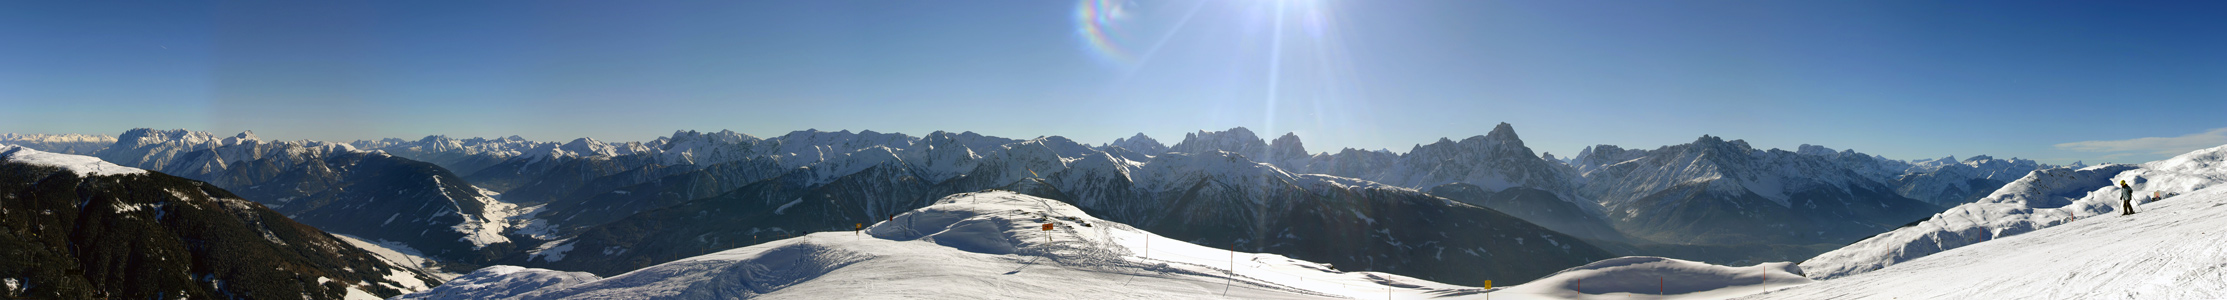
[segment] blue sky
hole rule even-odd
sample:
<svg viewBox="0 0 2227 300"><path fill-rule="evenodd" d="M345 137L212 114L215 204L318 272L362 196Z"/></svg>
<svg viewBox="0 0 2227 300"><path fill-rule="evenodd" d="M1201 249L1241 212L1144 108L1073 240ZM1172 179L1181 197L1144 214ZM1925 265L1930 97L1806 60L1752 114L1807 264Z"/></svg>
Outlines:
<svg viewBox="0 0 2227 300"><path fill-rule="evenodd" d="M1243 126L1270 136L1296 131L1316 153L1346 147L1403 151L1415 144L1482 134L1499 122L1510 122L1534 149L1566 156L1594 143L1646 148L1689 142L1704 133L1744 140L1769 149L1815 144L1906 159L1983 154L2064 162L2138 162L2227 141L2227 16L2223 2L1979 1L1368 1L1344 0L1086 1L990 0L982 1L283 1L198 2L0 1L0 123L0 132L112 134L136 127L256 132L264 138L338 140L390 137L519 135L538 140L647 140L679 129L734 130L764 137L805 129L899 132L965 131L1019 138L1056 134L1095 144L1141 132L1172 144L1186 132Z"/></svg>

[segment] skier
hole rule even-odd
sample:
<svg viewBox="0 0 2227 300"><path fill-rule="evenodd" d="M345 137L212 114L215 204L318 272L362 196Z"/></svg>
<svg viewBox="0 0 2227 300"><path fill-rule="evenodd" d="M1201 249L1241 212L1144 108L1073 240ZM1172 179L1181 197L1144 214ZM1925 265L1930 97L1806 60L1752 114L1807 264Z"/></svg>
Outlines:
<svg viewBox="0 0 2227 300"><path fill-rule="evenodd" d="M2135 213L2132 203L2132 195L2133 191L2129 185L2122 179L2119 186L2122 191L2122 200L2124 209L2122 215L2130 215Z"/></svg>

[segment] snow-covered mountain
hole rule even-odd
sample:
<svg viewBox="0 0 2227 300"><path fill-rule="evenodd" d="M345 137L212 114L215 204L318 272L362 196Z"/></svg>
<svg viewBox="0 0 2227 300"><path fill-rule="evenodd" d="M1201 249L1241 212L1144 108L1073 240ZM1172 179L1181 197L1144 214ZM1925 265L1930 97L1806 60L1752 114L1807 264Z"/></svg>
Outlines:
<svg viewBox="0 0 2227 300"><path fill-rule="evenodd" d="M1022 190L1075 204L1104 217L1202 244L1221 245L1434 279L1461 280L1476 276L1528 279L1608 254L1580 241L1514 248L1529 252L1579 245L1542 258L1489 270L1439 270L1416 262L1420 251L1475 241L1513 242L1513 236L1444 238L1423 235L1446 230L1429 224L1378 224L1387 220L1475 219L1487 228L1538 225L1598 241L1702 243L1695 247L1665 250L1618 244L1616 252L1669 254L1708 251L1711 243L1839 243L1914 220L1933 209L1899 203L1898 194L1923 192L1946 200L1993 184L1985 181L2033 164L2029 161L1984 159L1908 162L1808 145L1798 151L1760 150L1715 138L1648 151L1597 146L1564 161L1535 153L1504 123L1483 135L1416 146L1406 153L1344 149L1335 153L1309 154L1296 134L1265 141L1244 128L1193 133L1171 148L1140 134L1095 148L1057 136L1021 140L939 131L920 138L896 133L803 130L765 139L739 133L682 131L653 141L616 143L581 138L562 143L526 141L520 138L455 140L437 136L414 141L264 142L248 133L228 138L187 131L135 131L102 153L135 166L201 177L229 186L251 183L242 193L312 223L328 217L385 226L409 220L449 230L375 230L421 234L452 231L462 236L437 244L363 232L341 225L326 229L467 263L481 260L609 274L766 240L744 234L753 228L792 232L832 228L920 207L948 194L994 188ZM478 169L437 177L444 167L417 168L426 182L405 184L410 176L344 179L348 182L389 182L370 186L334 186L329 179L358 168L355 155L377 156L390 151ZM288 212L316 205L289 204L286 193L323 194L341 204L327 210L357 209L380 196L444 195L452 205L379 205L431 210L386 213L387 219ZM1362 228L1314 228L1337 222L1357 222L1390 229L1382 233L1338 233ZM697 222L692 216L736 211L775 215ZM323 161L328 170L278 177L310 160ZM1520 226L1499 219L1511 215L1529 221ZM1320 219L1322 225L1288 223L1295 219ZM1757 259L1800 259L1786 255L1760 255ZM1790 252L1803 257L1822 249ZM557 251L592 248L594 253ZM571 253L556 261L550 253Z"/></svg>
<svg viewBox="0 0 2227 300"><path fill-rule="evenodd" d="M924 206L944 195L990 188L1026 190L1083 207L1099 215L1200 244L1239 244L1248 249L1427 278L1471 278L1491 275L1518 281L1609 255L1580 241L1483 208L1450 202L1409 189L1332 176L1293 174L1232 152L1192 153L1171 152L1135 162L1055 136L993 146L976 146L958 142L923 142L904 149L877 144L849 153L827 155L830 159L740 186L715 197L695 199L579 230L568 238L538 246L536 252L507 259L504 263L611 274L805 231L837 228ZM1502 257L1528 257L1523 259L1478 260L1469 264L1424 264L1411 262L1438 259L1442 250L1491 249ZM1445 236L1449 228L1507 231L1493 236ZM679 177L682 186L702 187L705 181ZM654 189L629 188L627 195L638 195ZM930 176L959 173L938 182ZM664 201L637 197L628 203ZM547 253L567 251L560 260ZM964 162L939 163L938 157ZM562 223L573 217L549 217ZM934 146L922 156L920 146Z"/></svg>
<svg viewBox="0 0 2227 300"><path fill-rule="evenodd" d="M1924 217L1940 208L1895 194L1891 186L1825 157L1775 149L1757 150L1743 141L1704 135L1692 143L1668 146L1652 150L1629 150L1606 145L1589 148L1574 159L1587 183L1577 193L1606 205L1609 218L1626 235L1666 243L1693 244L1729 244L1752 243L1789 244L1845 243Z"/></svg>
<svg viewBox="0 0 2227 300"><path fill-rule="evenodd" d="M1998 159L1984 154L1961 160L1953 156L1936 159L1898 160L1846 150L1836 151L1827 147L1803 144L1795 153L1823 157L1841 167L1849 169L1865 177L1892 185L1898 195L1945 207L1971 202L2034 170L2056 167L2030 160L2016 158Z"/></svg>
<svg viewBox="0 0 2227 300"><path fill-rule="evenodd" d="M940 299L1028 298L1129 298L1162 299L1213 297L1303 299L1404 297L1411 298L1481 291L1475 288L1443 284L1393 274L1341 271L1330 265L1292 259L1273 254L1246 253L1191 244L1116 222L1098 219L1067 203L1010 192L956 194L856 232L820 232L673 261L603 279L584 274L503 266L490 267L459 278L444 286L398 299L616 299L865 298L890 297ZM1042 230L1041 224L1053 224L1053 230Z"/></svg>
<svg viewBox="0 0 2227 300"><path fill-rule="evenodd" d="M117 142L96 154L106 161L204 181L236 192L243 198L261 203L293 219L326 230L371 240L396 242L434 256L457 261L482 261L510 250L512 242L504 235L529 222L512 218L530 209L496 200L495 193L479 189L449 171L432 164L397 157L381 152L355 150L351 145L310 141L294 142L262 141L249 132L222 138L204 131L133 129L122 134Z"/></svg>
<svg viewBox="0 0 2227 300"><path fill-rule="evenodd" d="M1888 254L1887 248L1904 247L1929 254L1861 272L1842 259L1860 257L1837 251L1801 264L1810 277L1831 279L1750 297L1758 299L2227 299L2227 272L2221 272L2227 255L2218 245L2226 244L2227 188L2220 187L2225 147L2206 149L2129 169L2115 165L2037 172L1983 200L1959 207L1918 225L1844 248L1850 252ZM2138 191L2160 191L2177 195L2139 206L2135 215L2116 214L2118 192L2083 183L2123 180L2143 182ZM1931 241L1983 241L1945 250L1933 249Z"/></svg>
<svg viewBox="0 0 2227 300"><path fill-rule="evenodd" d="M425 289L439 280L409 265L389 261L211 184L105 162L93 157L45 152L12 145L0 147L0 201L0 268L0 298L61 299L129 298L164 299L260 298L269 299L377 299Z"/></svg>
<svg viewBox="0 0 2227 300"><path fill-rule="evenodd" d="M1937 166L1916 167L1892 182L1898 185L1896 192L1907 197L1946 207L1972 202L2035 170L2051 167L2030 160L2016 159L1997 159L1981 154L1959 162Z"/></svg>
<svg viewBox="0 0 2227 300"><path fill-rule="evenodd" d="M741 160L757 156L749 150L749 146L763 140L754 136L726 130L715 132L701 132L688 130L675 132L672 136L652 141L647 145L658 155L660 163L668 165L710 165Z"/></svg>
<svg viewBox="0 0 2227 300"><path fill-rule="evenodd" d="M1119 147L1137 153L1147 155L1157 155L1163 153L1168 152L1168 147L1158 141L1147 136L1142 133L1138 133L1133 136L1126 138L1118 138L1112 142L1104 145L1100 148L1109 147Z"/></svg>
<svg viewBox="0 0 2227 300"><path fill-rule="evenodd" d="M2132 185L2139 199L2150 199L2153 193L2170 198L2215 186L2227 181L2227 145L2195 151L2164 160L2135 165L2108 164L2077 169L2059 168L2035 171L1975 202L1957 206L1923 221L1874 236L1804 262L1802 266L1812 278L1826 279L1856 275L1962 247L2118 212L2122 206L2117 182L2124 181Z"/></svg>
<svg viewBox="0 0 2227 300"><path fill-rule="evenodd" d="M376 141L360 140L348 143L353 147L363 150L383 151L397 156L437 164L454 172L467 174L490 166L534 148L543 143L532 142L516 135L495 139L478 138L456 139L441 135L431 135L415 141L410 141L394 138L381 139Z"/></svg>
<svg viewBox="0 0 2227 300"><path fill-rule="evenodd" d="M1443 138L1432 144L1418 145L1384 164L1371 164L1382 159L1369 157L1389 154L1348 149L1337 155L1316 156L1305 166L1293 166L1302 173L1318 173L1363 179L1399 186L1421 189L1452 183L1467 183L1493 192L1513 187L1524 187L1564 194L1577 189L1574 170L1544 159L1524 144L1511 125L1501 122L1487 134L1456 141ZM1564 195L1566 200L1591 206L1590 202L1569 198Z"/></svg>
<svg viewBox="0 0 2227 300"><path fill-rule="evenodd" d="M0 133L0 144L13 145L52 153L86 155L96 152L115 142L115 137L104 135L65 134L56 135L42 134L28 134Z"/></svg>
<svg viewBox="0 0 2227 300"><path fill-rule="evenodd" d="M1596 171L1615 158L1607 145L1566 161L1547 159L1527 148L1506 123L1485 135L1421 145L1404 154L1346 149L1334 154L1309 155L1295 134L1265 142L1245 128L1188 134L1183 142L1161 151L1157 142L1141 134L1096 148L1054 136L1030 140L1014 140L963 133L936 132L919 138L893 133L803 130L763 140L729 131L713 134L685 131L644 144L651 149L621 155L616 151L565 151L542 157L519 156L466 179L504 191L507 201L529 205L548 204L537 216L550 224L539 238L563 238L639 213L731 192L764 180L791 181L785 193L844 188L832 183L870 168L893 177L853 182L886 182L912 176L908 189L873 184L864 195L907 199L895 203L925 204L941 194L1005 186L1038 177L1064 197L1112 218L1149 226L1165 207L1147 199L1174 199L1196 182L1235 182L1254 187L1311 173L1350 177L1418 190L1454 185L1476 186L1475 197L1455 197L1477 205L1492 206L1550 228L1597 240L1626 240L1624 232L1597 228L1611 220L1603 200L1585 196L1580 189L1593 183L1580 170ZM1802 155L1785 154L1789 159L1747 163L1757 169L1786 169L1768 164L1810 163L1854 173L1847 182L1868 182L1862 191L1893 195L1892 180L1916 165L1850 152L1807 146ZM1863 224L1826 224L1839 230L1785 229L1776 233L1809 232L1809 238L1785 242L1805 245L1829 239L1814 236L1832 235L1842 242L1916 219L1926 211ZM1811 221L1866 214L1862 211L1787 207L1780 210L1809 210ZM1776 219L1757 222L1793 223L1805 218L1767 210L1719 210ZM1708 226L1675 229L1669 235L1715 235L1735 239ZM700 249L663 254L659 261L701 254ZM795 199L774 197L754 200L776 208ZM1225 193L1207 198L1242 199L1258 195ZM1844 194L1825 197L1837 202L1872 194ZM1203 164L1202 154L1238 164ZM1784 253L1764 256L1806 256L1820 249ZM1620 154L1637 158L1649 151L1631 149ZM1520 187L1526 192L1506 192L1500 199L1486 196ZM1102 207L1103 203L1146 203L1135 205ZM1204 172L1169 172L1178 169L1221 170ZM1702 250L1687 249L1660 253L1682 253ZM584 138L573 144L594 145Z"/></svg>

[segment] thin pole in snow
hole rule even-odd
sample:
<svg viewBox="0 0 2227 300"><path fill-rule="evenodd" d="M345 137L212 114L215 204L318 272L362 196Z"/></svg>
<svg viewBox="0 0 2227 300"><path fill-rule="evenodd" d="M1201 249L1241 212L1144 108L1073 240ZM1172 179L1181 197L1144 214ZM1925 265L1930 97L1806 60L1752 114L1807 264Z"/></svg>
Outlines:
<svg viewBox="0 0 2227 300"><path fill-rule="evenodd" d="M1233 282L1236 275L1234 267L1234 250L1230 250L1228 253L1229 259L1228 258L1229 264L1228 270L1229 274L1226 278L1225 285L1225 289L1222 295L1226 296L1230 286Z"/></svg>

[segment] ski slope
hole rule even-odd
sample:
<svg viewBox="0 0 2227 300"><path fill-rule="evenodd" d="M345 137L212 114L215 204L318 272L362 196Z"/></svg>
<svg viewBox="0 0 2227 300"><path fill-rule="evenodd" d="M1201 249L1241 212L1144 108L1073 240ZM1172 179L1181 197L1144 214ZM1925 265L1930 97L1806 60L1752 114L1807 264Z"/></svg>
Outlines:
<svg viewBox="0 0 2227 300"><path fill-rule="evenodd" d="M2115 215L2121 210L2121 194L2115 182L2130 182L2138 200L2151 200L2154 192L2168 199L2227 182L2227 146L2197 150L2168 159L2136 165L2109 164L2076 169L2066 168L2036 170L1975 202L1957 206L1917 223L1880 234L1804 261L1800 267L1810 278L1822 280L1860 274L1948 250L2100 216ZM2148 204L2137 204L2136 212L2146 211Z"/></svg>
<svg viewBox="0 0 2227 300"><path fill-rule="evenodd" d="M2145 205L2134 215L2105 214L2081 218L2056 226L1952 249L1874 271L1748 297L1743 299L2216 299L2227 298L2227 246L2227 199L2227 188L2213 186Z"/></svg>

